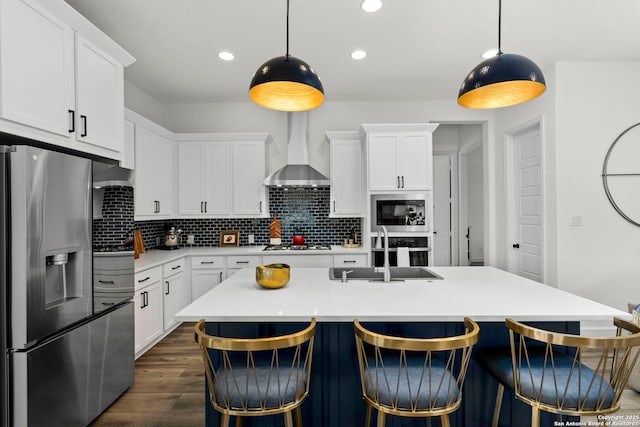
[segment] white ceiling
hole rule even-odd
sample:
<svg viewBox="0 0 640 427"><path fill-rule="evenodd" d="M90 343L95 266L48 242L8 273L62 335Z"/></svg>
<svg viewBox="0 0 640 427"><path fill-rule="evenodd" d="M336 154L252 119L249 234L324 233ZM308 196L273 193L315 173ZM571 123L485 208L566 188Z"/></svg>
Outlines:
<svg viewBox="0 0 640 427"><path fill-rule="evenodd" d="M360 7L361 0L290 0L290 54L304 60L315 68L323 83L327 100L426 100L455 98L462 80L470 70L482 60L481 53L497 45L497 0L385 0L379 13L365 13ZM234 101L248 101L248 86L255 70L268 59L285 54L285 0L66 0L136 58L136 62L125 70L125 78L162 103ZM544 69L558 60L640 60L640 0L504 0L502 7L502 48L505 53L515 53L527 56ZM216 55L222 49L233 51L237 60L223 63ZM368 56L362 61L351 60L350 52L357 48L367 50Z"/></svg>

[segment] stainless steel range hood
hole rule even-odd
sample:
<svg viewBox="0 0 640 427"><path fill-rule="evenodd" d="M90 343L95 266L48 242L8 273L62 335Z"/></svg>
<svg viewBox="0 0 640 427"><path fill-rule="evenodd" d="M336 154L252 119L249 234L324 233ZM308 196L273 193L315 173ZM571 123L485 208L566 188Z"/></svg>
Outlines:
<svg viewBox="0 0 640 427"><path fill-rule="evenodd" d="M309 165L309 159L308 128L309 114L307 110L304 112L287 112L287 165L279 169L264 180L265 186L285 186L308 187L329 186L330 182L328 178Z"/></svg>

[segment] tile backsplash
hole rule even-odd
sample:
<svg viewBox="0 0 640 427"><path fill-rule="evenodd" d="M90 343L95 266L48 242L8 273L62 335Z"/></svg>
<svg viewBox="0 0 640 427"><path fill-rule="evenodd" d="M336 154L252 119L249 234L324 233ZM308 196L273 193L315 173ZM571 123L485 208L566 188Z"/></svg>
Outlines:
<svg viewBox="0 0 640 427"><path fill-rule="evenodd" d="M282 224L282 244L291 244L291 237L298 228L303 234L307 242L314 244L339 244L348 237L352 227L356 232L359 241L361 234L362 218L329 218L330 200L330 191L329 187L317 188L275 188L268 188L270 218L230 218L198 219L180 218L169 220L136 221L135 228L140 228L144 236L145 248L149 249L157 247L156 241L158 237L161 243L164 236L165 226L172 225L183 231L182 242L186 243L186 235L191 234L195 236L194 246L218 246L220 232L224 230L240 230L240 246L249 246L248 235L253 233L256 245L264 245L269 243L269 226L275 212Z"/></svg>
<svg viewBox="0 0 640 427"><path fill-rule="evenodd" d="M102 198L101 212L94 215L93 224L93 246L106 246L121 245L134 227L134 191L132 187L122 186L108 186L98 191L94 191L93 198L100 197Z"/></svg>

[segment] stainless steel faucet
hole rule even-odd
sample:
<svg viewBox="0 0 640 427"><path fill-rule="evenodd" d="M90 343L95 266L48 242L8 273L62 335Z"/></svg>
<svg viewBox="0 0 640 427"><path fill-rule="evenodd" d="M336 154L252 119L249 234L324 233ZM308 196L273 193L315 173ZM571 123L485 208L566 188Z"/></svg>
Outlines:
<svg viewBox="0 0 640 427"><path fill-rule="evenodd" d="M386 227L383 225L378 226L378 227L378 233L377 237L380 238L380 233L382 230L384 237L384 254L383 275L383 282L391 282L390 273L389 250L388 232Z"/></svg>

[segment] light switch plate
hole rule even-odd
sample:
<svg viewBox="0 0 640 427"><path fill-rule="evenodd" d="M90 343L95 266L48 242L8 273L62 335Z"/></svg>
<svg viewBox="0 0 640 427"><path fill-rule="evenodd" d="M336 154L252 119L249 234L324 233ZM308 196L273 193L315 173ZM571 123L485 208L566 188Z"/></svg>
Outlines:
<svg viewBox="0 0 640 427"><path fill-rule="evenodd" d="M570 224L572 226L582 226L583 219L581 215L573 215L572 217L571 215Z"/></svg>

